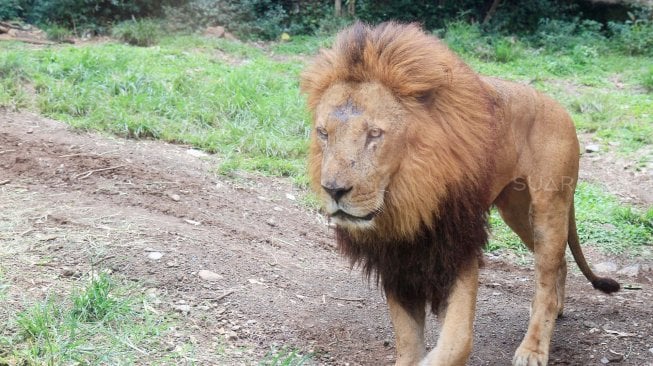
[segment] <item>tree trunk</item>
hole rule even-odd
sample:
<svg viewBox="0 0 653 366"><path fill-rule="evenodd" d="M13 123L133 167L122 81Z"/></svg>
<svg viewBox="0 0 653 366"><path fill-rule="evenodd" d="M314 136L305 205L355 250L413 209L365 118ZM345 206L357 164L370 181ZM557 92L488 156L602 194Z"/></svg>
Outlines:
<svg viewBox="0 0 653 366"><path fill-rule="evenodd" d="M334 15L337 17L341 17L342 15L342 0L335 0L335 8Z"/></svg>

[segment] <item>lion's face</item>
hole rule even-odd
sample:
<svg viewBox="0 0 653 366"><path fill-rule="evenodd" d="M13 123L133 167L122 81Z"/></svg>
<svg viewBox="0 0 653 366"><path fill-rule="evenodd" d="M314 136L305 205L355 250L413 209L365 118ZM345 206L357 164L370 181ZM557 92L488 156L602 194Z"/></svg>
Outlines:
<svg viewBox="0 0 653 366"><path fill-rule="evenodd" d="M330 87L324 94L315 111L313 139L313 150L317 159L321 158L318 193L328 214L335 224L352 229L368 229L374 226L375 218L383 212L385 199L393 174L398 170L403 157L406 127L406 121L408 114L387 88L379 83L369 82L365 83L338 83ZM313 179L316 187L318 178L316 173Z"/></svg>

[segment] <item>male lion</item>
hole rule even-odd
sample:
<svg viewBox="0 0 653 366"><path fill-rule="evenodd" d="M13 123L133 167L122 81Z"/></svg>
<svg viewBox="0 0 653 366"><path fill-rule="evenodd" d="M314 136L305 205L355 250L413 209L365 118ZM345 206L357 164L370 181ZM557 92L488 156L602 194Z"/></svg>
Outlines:
<svg viewBox="0 0 653 366"><path fill-rule="evenodd" d="M309 168L313 189L318 193L335 227L339 249L383 285L396 335L397 365L461 365L466 363L472 347L472 331L481 251L487 240L487 211L495 204L504 220L534 253L536 287L528 330L512 361L514 365L546 365L555 318L562 313L566 272L565 250L567 243L580 269L594 287L609 294L620 288L614 280L597 277L589 268L580 249L575 223L573 200L579 164L579 145L571 118L557 102L527 86L477 75L437 39L424 33L418 26L387 23L374 27L358 23L340 33L331 49L323 50L302 76L302 90L307 94L314 125L310 146ZM428 304L443 321L437 346L423 360L425 308Z"/></svg>

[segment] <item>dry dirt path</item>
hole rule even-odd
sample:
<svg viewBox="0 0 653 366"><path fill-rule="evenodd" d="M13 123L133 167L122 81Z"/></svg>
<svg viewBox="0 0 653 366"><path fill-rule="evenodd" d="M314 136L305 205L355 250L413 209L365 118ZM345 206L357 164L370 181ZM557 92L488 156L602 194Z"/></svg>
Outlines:
<svg viewBox="0 0 653 366"><path fill-rule="evenodd" d="M160 298L159 310L178 316L178 327L167 339L171 349L184 342L195 343L194 364L253 364L274 345L317 352L311 361L317 364L390 365L394 358L393 338L385 304L378 290L364 283L356 270L351 271L333 246L333 235L320 216L299 203L302 194L284 180L255 177L222 178L211 173L216 163L214 156L196 157L186 148L153 141L130 141L94 134L71 132L65 125L32 114L0 112L0 265L10 286L0 319L25 302L68 287L76 280L67 274L87 272L93 262L119 276L137 281L147 293ZM575 270L570 273L565 317L558 322L552 346L551 365L598 365L607 360L624 365L653 365L653 311L652 272L642 271L638 278L619 277L622 283L632 283L642 288L608 296L597 293ZM507 365L526 328L533 276L531 268L513 264L501 257L490 256L481 276L472 365ZM213 282L199 278L199 270L210 270L222 276ZM434 319L430 319L429 341L432 345L436 333ZM147 258L153 250L164 254L159 260ZM179 305L190 305L190 312L178 313ZM605 259L599 254L589 251L594 262ZM622 258L615 261L627 265L628 259ZM151 351L165 354L165 349Z"/></svg>

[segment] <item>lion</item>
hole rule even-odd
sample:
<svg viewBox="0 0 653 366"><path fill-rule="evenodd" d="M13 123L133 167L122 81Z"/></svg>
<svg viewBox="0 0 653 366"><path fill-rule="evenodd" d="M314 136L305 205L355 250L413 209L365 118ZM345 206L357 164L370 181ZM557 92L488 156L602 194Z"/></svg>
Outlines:
<svg viewBox="0 0 653 366"><path fill-rule="evenodd" d="M310 181L333 224L339 250L384 288L396 340L396 365L465 365L472 348L473 324L482 251L488 239L488 210L494 205L506 223L534 254L536 284L527 333L514 354L513 365L547 365L551 336L556 318L563 312L566 272L565 250L568 245L579 268L594 287L608 294L619 290L619 284L612 279L597 277L590 269L579 246L573 203L579 165L579 145L572 119L560 104L528 86L478 75L439 40L425 33L418 25L389 22L374 27L359 22L340 32L331 48L323 50L301 75L301 87L307 98L313 124L308 163ZM442 324L437 345L426 355L424 343L425 312L429 305Z"/></svg>

